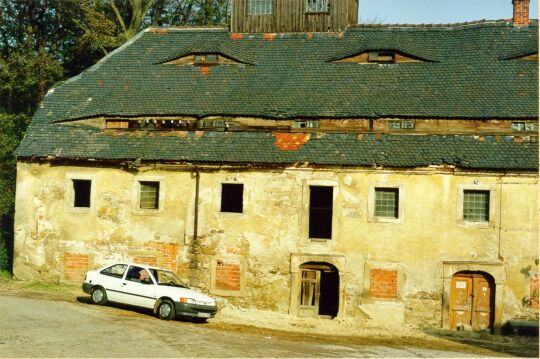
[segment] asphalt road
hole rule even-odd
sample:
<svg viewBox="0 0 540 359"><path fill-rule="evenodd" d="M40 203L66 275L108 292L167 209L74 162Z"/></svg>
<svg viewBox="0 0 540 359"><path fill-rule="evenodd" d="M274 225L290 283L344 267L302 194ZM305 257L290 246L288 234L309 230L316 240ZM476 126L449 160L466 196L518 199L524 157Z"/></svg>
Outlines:
<svg viewBox="0 0 540 359"><path fill-rule="evenodd" d="M458 352L435 350L431 348L393 347L379 345L375 342L371 345L342 344L330 341L299 340L297 336L279 338L259 333L248 333L231 330L214 329L209 325L178 321L163 321L153 317L148 313L142 313L120 307L110 306L101 307L88 304L0 295L0 357L393 357L475 357L475 355Z"/></svg>

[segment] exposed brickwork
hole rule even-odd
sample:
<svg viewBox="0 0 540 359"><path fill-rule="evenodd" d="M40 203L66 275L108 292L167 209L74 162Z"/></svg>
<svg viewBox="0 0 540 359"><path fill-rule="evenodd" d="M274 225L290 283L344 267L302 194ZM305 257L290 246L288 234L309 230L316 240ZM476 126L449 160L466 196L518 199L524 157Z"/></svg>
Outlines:
<svg viewBox="0 0 540 359"><path fill-rule="evenodd" d="M539 276L540 275L536 274L535 275L531 275L530 280L530 307L536 309L540 308L539 307Z"/></svg>
<svg viewBox="0 0 540 359"><path fill-rule="evenodd" d="M529 0L513 0L513 21L514 25L519 26L527 26L529 23Z"/></svg>
<svg viewBox="0 0 540 359"><path fill-rule="evenodd" d="M161 267L165 268L177 272L177 256L178 244L167 244L152 242L148 242L144 244L144 249L153 250L158 251L162 253L162 258ZM151 256L140 256L143 257L148 258ZM151 265L157 265L157 261L156 264Z"/></svg>
<svg viewBox="0 0 540 359"><path fill-rule="evenodd" d="M397 298L397 270L372 269L370 275L370 293L371 297L378 298L388 299Z"/></svg>
<svg viewBox="0 0 540 359"><path fill-rule="evenodd" d="M84 280L85 275L88 270L89 265L88 255L84 254L75 253L69 252L64 253L64 279L72 281L80 281Z"/></svg>
<svg viewBox="0 0 540 359"><path fill-rule="evenodd" d="M310 136L309 134L297 133L275 133L275 144L277 148L281 150L285 150L294 151L299 149L309 140Z"/></svg>
<svg viewBox="0 0 540 359"><path fill-rule="evenodd" d="M221 290L240 291L240 281L241 271L240 264L234 263L229 263L221 261L218 261L216 265L215 282L215 289Z"/></svg>
<svg viewBox="0 0 540 359"><path fill-rule="evenodd" d="M132 258L133 263L149 265L150 266L157 266L157 257L153 256L136 256Z"/></svg>

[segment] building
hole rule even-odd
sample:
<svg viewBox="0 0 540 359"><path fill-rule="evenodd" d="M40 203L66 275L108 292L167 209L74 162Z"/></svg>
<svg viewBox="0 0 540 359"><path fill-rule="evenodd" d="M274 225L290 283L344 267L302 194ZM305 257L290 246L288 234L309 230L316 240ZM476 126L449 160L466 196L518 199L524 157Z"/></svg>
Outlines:
<svg viewBox="0 0 540 359"><path fill-rule="evenodd" d="M273 32L279 22L272 15L284 1L252 0L233 2L233 22L256 29L264 24L264 33L233 32L226 28L149 28L85 72L51 89L36 113L18 152L14 273L19 278L79 282L87 270L118 260L131 260L175 269L189 283L237 305L313 317L367 316L380 322L499 330L508 319L538 317L538 22L528 18L528 0L516 1L514 19L443 25L353 25L316 32ZM312 8L321 18L308 23L345 24L326 20L341 1L308 0L289 3Z"/></svg>

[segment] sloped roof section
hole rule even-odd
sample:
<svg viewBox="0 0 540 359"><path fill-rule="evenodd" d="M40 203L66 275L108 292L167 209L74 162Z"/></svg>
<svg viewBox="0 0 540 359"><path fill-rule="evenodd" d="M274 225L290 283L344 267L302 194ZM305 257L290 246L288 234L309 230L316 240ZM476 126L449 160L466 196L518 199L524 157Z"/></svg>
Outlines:
<svg viewBox="0 0 540 359"><path fill-rule="evenodd" d="M411 167L448 164L462 168L491 169L538 170L538 145L526 139L478 139L471 136L425 136L387 135L377 138L370 134L327 134L305 138L290 148L269 132L207 132L203 134L127 131L117 133L71 124L72 120L102 116L157 116L162 115L203 117L212 115L245 116L279 119L304 118L356 118L399 117L463 119L507 118L536 118L538 113L538 63L508 59L538 51L537 21L528 27L516 28L504 22L440 26L358 26L341 33L287 34L231 34L225 29L168 29L152 28L145 31L86 71L52 89L42 102L16 154L20 158L48 157L71 159L169 161L277 164L285 165L300 162L322 165ZM370 50L391 50L420 58L426 62L391 64L336 63L332 61ZM219 54L235 59L240 63L208 67L171 65L166 62L196 53Z"/></svg>
<svg viewBox="0 0 540 359"><path fill-rule="evenodd" d="M35 130L26 135L26 145L18 150L18 157L39 157L48 155L63 159L119 160L170 161L193 163L256 164L260 165L306 163L317 165L409 167L436 165L452 165L463 169L507 170L536 170L538 166L538 144L508 136L503 138L453 135L449 136L435 135L428 136L356 134L325 134L321 136L300 134L303 138L302 144L286 151L278 142L278 133L256 132L206 132L202 133L188 132L173 135L157 132L116 132L104 133L98 129L67 125L71 129L67 131L58 126L51 126L45 130Z"/></svg>
<svg viewBox="0 0 540 359"><path fill-rule="evenodd" d="M105 115L111 116L164 115L239 115L278 118L319 117L364 117L401 116L451 118L491 118L536 117L538 113L538 64L534 62L510 61L506 59L539 50L537 22L526 28L516 28L505 21L472 25L436 27L359 26L342 33L288 34L264 35L231 34L225 29L149 29L97 65L58 87L43 102L43 107L36 115L36 121L45 122ZM376 64L332 63L333 60L376 49L400 51L432 62L383 65ZM222 53L245 63L240 65L216 66L204 73L197 66L171 66L162 64L190 53Z"/></svg>

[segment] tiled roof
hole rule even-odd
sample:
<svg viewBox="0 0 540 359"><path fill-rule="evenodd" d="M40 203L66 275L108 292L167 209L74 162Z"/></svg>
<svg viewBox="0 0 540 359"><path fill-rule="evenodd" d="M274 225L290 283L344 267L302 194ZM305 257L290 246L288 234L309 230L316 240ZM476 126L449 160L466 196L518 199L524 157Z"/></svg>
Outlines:
<svg viewBox="0 0 540 359"><path fill-rule="evenodd" d="M149 29L81 74L60 84L47 95L40 106L17 153L19 157L43 157L49 155L69 158L126 159L285 163L304 161L317 164L412 166L447 163L469 168L537 169L537 145L526 143L477 141L468 137L452 136L384 136L380 142L367 136L359 141L355 134L326 134L320 140L313 137L296 151L277 149L272 133L206 133L196 140L191 133L185 137L161 136L156 133L143 137L122 136L112 137L95 129L59 123L76 119L100 116L191 115L200 117L209 115L248 116L270 118L357 118L361 117L470 118L536 118L538 113L538 62L507 59L538 51L538 29L536 21L528 27L517 28L505 22L487 22L482 24L435 26L355 26L343 33L285 34L231 34L225 29ZM376 64L335 63L331 61L371 50L394 50L426 60L422 63ZM196 52L221 53L244 64L215 66L203 73L200 67L167 65L163 63Z"/></svg>
<svg viewBox="0 0 540 359"><path fill-rule="evenodd" d="M529 138L515 138L511 136L496 138L492 136L432 135L408 135L340 134L287 134L260 132L167 132L119 131L104 133L97 129L68 125L48 125L46 129L34 130L27 134L25 145L18 150L18 157L51 156L68 159L171 161L195 163L215 163L236 164L240 163L285 165L306 162L317 165L369 166L412 167L447 164L467 169L484 169L535 170L538 166L538 143L531 143ZM292 144L287 151L281 139L282 134Z"/></svg>
<svg viewBox="0 0 540 359"><path fill-rule="evenodd" d="M51 121L103 115L242 115L281 118L314 117L365 117L398 116L453 118L536 117L538 113L538 64L533 61L505 60L510 57L538 51L538 29L536 23L526 28L518 28L504 22L463 26L437 27L353 27L344 33L278 34L274 37L260 34L234 36L225 29L168 29L151 28L98 64L55 89L43 102L44 108L35 115L39 121ZM344 63L334 63L330 61L369 50L397 50L432 62L387 65ZM195 52L219 52L248 64L213 67L204 75L199 67L166 65L162 63Z"/></svg>

